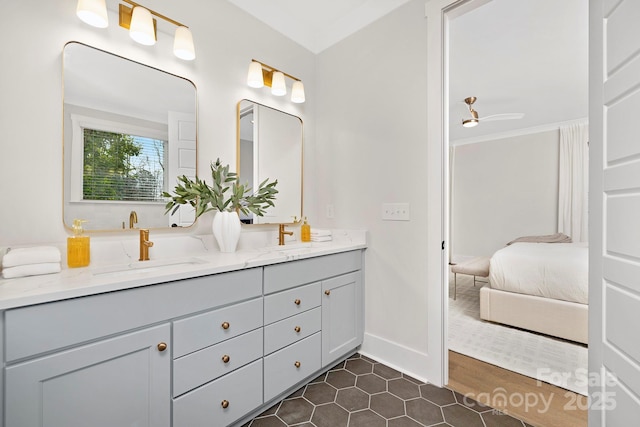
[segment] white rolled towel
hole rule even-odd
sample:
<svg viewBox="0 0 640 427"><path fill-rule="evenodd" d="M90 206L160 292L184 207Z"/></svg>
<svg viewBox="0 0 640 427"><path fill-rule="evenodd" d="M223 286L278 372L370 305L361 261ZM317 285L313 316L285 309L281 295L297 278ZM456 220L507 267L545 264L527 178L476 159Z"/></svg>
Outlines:
<svg viewBox="0 0 640 427"><path fill-rule="evenodd" d="M6 254L2 258L2 263L3 268L33 264L50 263L59 263L61 260L61 255L58 248L50 246L36 246L38 247L18 248L9 248Z"/></svg>
<svg viewBox="0 0 640 427"><path fill-rule="evenodd" d="M328 235L330 236L312 236L311 239L312 242L323 242L330 241L332 240L332 236Z"/></svg>
<svg viewBox="0 0 640 427"><path fill-rule="evenodd" d="M7 279L14 278L55 273L59 273L61 270L60 262L51 262L49 263L42 263L23 265L5 268L3 268L2 273L3 277Z"/></svg>
<svg viewBox="0 0 640 427"><path fill-rule="evenodd" d="M318 229L312 228L310 233L312 237L314 236L318 237L325 236L331 236L332 234L331 230L327 229Z"/></svg>

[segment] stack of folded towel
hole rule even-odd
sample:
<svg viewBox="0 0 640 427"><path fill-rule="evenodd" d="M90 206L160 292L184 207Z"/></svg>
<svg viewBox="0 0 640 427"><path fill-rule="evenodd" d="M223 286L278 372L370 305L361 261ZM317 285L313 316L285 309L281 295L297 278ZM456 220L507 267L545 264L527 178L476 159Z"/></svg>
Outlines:
<svg viewBox="0 0 640 427"><path fill-rule="evenodd" d="M8 249L1 259L2 271L3 277L7 279L27 276L57 273L61 271L61 255L58 248L49 246L41 246L37 247Z"/></svg>
<svg viewBox="0 0 640 427"><path fill-rule="evenodd" d="M331 241L332 239L332 234L331 230L325 229L316 229L312 228L310 233L311 235L311 241L316 242L322 242Z"/></svg>

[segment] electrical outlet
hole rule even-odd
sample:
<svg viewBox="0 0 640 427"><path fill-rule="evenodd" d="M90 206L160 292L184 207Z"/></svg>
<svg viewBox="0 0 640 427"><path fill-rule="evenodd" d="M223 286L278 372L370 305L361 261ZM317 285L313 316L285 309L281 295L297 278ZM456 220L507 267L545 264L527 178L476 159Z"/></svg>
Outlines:
<svg viewBox="0 0 640 427"><path fill-rule="evenodd" d="M382 206L382 219L392 221L410 221L410 208L408 203L384 203Z"/></svg>
<svg viewBox="0 0 640 427"><path fill-rule="evenodd" d="M333 219L334 217L334 205L332 204L327 204L326 207L326 217L329 219Z"/></svg>

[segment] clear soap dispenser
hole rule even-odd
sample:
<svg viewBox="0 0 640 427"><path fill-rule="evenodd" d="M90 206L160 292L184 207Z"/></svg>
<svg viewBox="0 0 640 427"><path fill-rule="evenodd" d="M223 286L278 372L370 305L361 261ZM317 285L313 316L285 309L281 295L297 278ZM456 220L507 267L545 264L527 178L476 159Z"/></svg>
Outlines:
<svg viewBox="0 0 640 427"><path fill-rule="evenodd" d="M311 240L311 233L310 226L307 222L307 218L305 216L303 224L301 226L301 241L304 242L310 242Z"/></svg>
<svg viewBox="0 0 640 427"><path fill-rule="evenodd" d="M88 266L90 262L90 240L89 236L83 234L84 230L82 224L85 220L74 219L72 228L73 228L74 235L67 238L67 264L69 268L82 267Z"/></svg>

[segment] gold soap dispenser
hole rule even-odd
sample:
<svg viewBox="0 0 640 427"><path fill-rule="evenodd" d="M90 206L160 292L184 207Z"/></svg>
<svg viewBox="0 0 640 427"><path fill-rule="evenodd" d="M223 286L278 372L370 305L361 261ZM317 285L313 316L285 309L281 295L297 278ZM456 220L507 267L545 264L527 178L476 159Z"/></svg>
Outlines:
<svg viewBox="0 0 640 427"><path fill-rule="evenodd" d="M88 266L90 262L90 237L83 234L84 230L82 224L85 220L74 219L72 228L73 228L74 235L67 238L67 264L69 268L84 267Z"/></svg>
<svg viewBox="0 0 640 427"><path fill-rule="evenodd" d="M311 228L309 224L307 223L307 219L305 216L303 224L301 226L301 241L304 242L310 242L311 240Z"/></svg>

